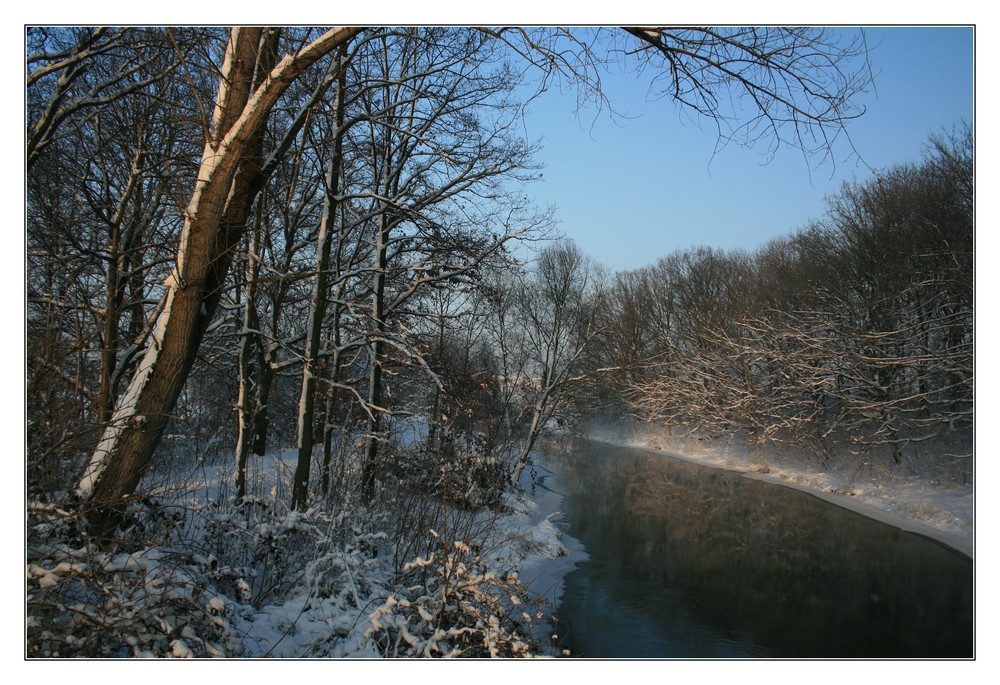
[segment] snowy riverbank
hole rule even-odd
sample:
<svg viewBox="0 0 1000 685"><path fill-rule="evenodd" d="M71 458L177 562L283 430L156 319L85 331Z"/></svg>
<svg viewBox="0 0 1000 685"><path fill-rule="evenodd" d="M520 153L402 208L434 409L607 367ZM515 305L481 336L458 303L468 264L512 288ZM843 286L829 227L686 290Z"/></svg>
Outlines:
<svg viewBox="0 0 1000 685"><path fill-rule="evenodd" d="M750 454L741 446L710 441L680 438L635 431L592 431L588 437L592 440L641 449L698 464L740 472L748 477L805 491L830 502L894 526L933 538L974 558L974 480L970 464L969 472L956 477L928 463L916 463L894 470L849 458L833 459L821 468L797 454L771 450Z"/></svg>
<svg viewBox="0 0 1000 685"><path fill-rule="evenodd" d="M315 597L307 582L280 602L264 607L259 611L238 613L235 627L242 636L243 656L291 658L310 657L379 658L369 635L373 611L396 592L387 558L351 559L352 554L337 553L353 563L341 564L346 576L353 572L350 585L357 588L353 602L346 601L344 596L324 598ZM580 543L562 533L557 525L562 497L544 486L551 473L539 466L529 466L521 476L522 493L508 495L501 514L482 513L483 518L493 520L482 528L490 530L478 543L489 549L489 569L500 576L515 571L523 588L543 602L537 607L523 607L540 613L524 623L543 656L556 656L551 650L552 618L563 591L563 577L587 556ZM363 612L350 608L364 606Z"/></svg>

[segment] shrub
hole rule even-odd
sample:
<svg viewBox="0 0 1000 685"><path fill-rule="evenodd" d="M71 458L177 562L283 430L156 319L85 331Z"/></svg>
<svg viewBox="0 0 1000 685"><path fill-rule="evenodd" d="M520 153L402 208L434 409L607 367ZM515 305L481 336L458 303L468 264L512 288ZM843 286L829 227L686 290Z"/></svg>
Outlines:
<svg viewBox="0 0 1000 685"><path fill-rule="evenodd" d="M427 558L418 557L404 566L399 591L391 595L370 615L371 627L367 633L375 642L380 653L388 657L533 657L537 650L523 627L533 619L526 609L526 596L514 571L500 576L488 570L482 558L468 545L461 541L446 542L438 537L438 544Z"/></svg>

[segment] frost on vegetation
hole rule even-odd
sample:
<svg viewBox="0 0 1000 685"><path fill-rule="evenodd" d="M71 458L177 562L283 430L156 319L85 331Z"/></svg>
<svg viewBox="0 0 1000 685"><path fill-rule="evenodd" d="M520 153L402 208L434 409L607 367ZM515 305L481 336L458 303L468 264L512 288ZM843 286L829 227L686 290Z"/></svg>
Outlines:
<svg viewBox="0 0 1000 685"><path fill-rule="evenodd" d="M208 559L163 539L164 546L136 547L133 551L105 550L69 534L78 525L65 510L29 506L26 576L26 653L28 657L151 657L228 656L241 654L241 644L230 622L230 605L215 592L209 577ZM60 540L53 532L61 532Z"/></svg>
<svg viewBox="0 0 1000 685"><path fill-rule="evenodd" d="M239 644L232 631L225 602L209 594L211 590L194 562L180 553L167 560L157 560L158 550L141 550L152 554L104 554L88 545L76 550L65 551L54 548L45 556L35 556L27 565L27 652L29 657L81 657L203 656L239 654ZM92 563L81 563L83 559L91 559Z"/></svg>
<svg viewBox="0 0 1000 685"><path fill-rule="evenodd" d="M510 465L492 453L484 435L470 436L452 431L448 426L441 425L434 439L424 438L399 454L394 469L394 476L409 487L450 502L455 506L473 510L483 507L498 507L511 487Z"/></svg>
<svg viewBox="0 0 1000 685"><path fill-rule="evenodd" d="M694 438L674 435L669 430L646 427L629 436L616 439L603 435L597 439L607 439L613 443L665 451L697 463L757 473L812 490L845 496L960 538L971 538L974 531L974 471L965 460L949 457L962 441L957 436L925 445L919 451L907 455L902 464L894 464L889 456L870 452L862 456L852 449L830 450L819 461L796 447L770 446L752 453L727 439Z"/></svg>
<svg viewBox="0 0 1000 685"><path fill-rule="evenodd" d="M378 656L356 627L375 597L384 597L386 533L352 530L346 517L330 517L319 511L296 513L257 509L238 511L213 503L187 508L183 522L154 515L155 506L133 504L129 515L146 523L123 532L117 549L102 550L79 535L80 521L66 510L42 505L28 507L29 515L26 572L26 650L28 657L173 658L247 656Z"/></svg>
<svg viewBox="0 0 1000 685"><path fill-rule="evenodd" d="M28 507L26 650L28 657L168 658L241 657L528 657L537 653L529 628L543 615L512 569L523 559L526 549L510 554L511 540L510 527L521 528L525 521L519 514L497 527L502 541L491 543L489 556L483 550L479 514L461 509L471 528L457 541L451 526L422 534L410 529L405 534L427 540L404 557L400 532L391 513L340 508L334 514L321 507L291 513L275 499L260 507L199 494L165 507L149 498L133 501L127 513L132 526L121 532L117 548L102 550L80 535L81 522L72 508L36 503Z"/></svg>
<svg viewBox="0 0 1000 685"><path fill-rule="evenodd" d="M369 615L370 627L365 635L373 640L381 654L388 657L534 657L538 650L529 637L532 618L527 612L516 610L521 604L534 602L522 587L515 571L500 575L490 570L482 557L463 541L454 541L450 547L438 538L438 549L428 557L419 557L403 566L405 590L390 595Z"/></svg>

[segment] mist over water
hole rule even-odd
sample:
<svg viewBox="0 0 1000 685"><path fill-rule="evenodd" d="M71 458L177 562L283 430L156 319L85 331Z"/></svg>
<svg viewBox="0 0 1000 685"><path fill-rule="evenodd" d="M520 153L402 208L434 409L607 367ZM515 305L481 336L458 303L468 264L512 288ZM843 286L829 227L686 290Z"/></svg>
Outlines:
<svg viewBox="0 0 1000 685"><path fill-rule="evenodd" d="M591 558L568 575L557 626L560 644L579 657L716 658L833 658L837 657L890 658L972 657L973 653L973 564L969 558L934 541L891 527L798 491L745 478L734 472L700 466L634 449L582 441L551 445L540 462L558 474L547 485L565 495L563 524L568 533L582 542Z"/></svg>

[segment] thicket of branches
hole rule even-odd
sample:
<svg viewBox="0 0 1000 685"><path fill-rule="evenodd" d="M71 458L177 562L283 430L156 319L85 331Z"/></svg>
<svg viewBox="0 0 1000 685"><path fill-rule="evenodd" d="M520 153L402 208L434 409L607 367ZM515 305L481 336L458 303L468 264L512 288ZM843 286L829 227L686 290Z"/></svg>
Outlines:
<svg viewBox="0 0 1000 685"><path fill-rule="evenodd" d="M223 253L233 267L213 295L217 313L206 327L190 376L167 419L165 445L235 451L240 467L270 447L297 444L306 465L318 445L322 492L328 491L331 451L340 430L368 435L377 444L381 417L421 403L432 387L440 406L432 421L453 428L461 412L443 411L445 402L464 403L466 411L487 412L486 403L461 400L497 378L482 338L478 353L463 347L463 359L447 353L484 326L486 298L476 294L487 273L496 281L516 266L509 243L542 236L550 223L515 188L533 177L532 147L512 133L520 107L511 94L519 82L495 41L472 29L372 30L341 51L330 64L307 71L277 103L261 140L267 177L233 245ZM28 479L31 495L48 497L72 489L149 346L176 256L213 100L213 73L222 62L228 34L220 30L122 31L50 28L29 30L29 117L38 133L29 139L27 287ZM316 35L288 30L281 45L292 51ZM366 457L375 467L382 459L370 448ZM46 129L54 105L63 113ZM130 57L137 49L147 56L139 63ZM295 506L306 506L304 489Z"/></svg>
<svg viewBox="0 0 1000 685"><path fill-rule="evenodd" d="M615 367L613 400L646 420L713 434L742 434L752 447L770 443L792 443L820 456L840 446L890 456L897 463L929 440L938 449L951 442L951 457L971 457L973 409L973 140L968 127L931 139L923 163L891 168L870 181L847 184L829 202L826 217L753 253L702 248L675 253L646 268L616 275L610 291L606 333L598 361Z"/></svg>

